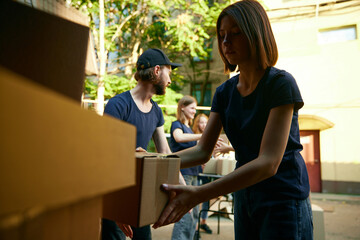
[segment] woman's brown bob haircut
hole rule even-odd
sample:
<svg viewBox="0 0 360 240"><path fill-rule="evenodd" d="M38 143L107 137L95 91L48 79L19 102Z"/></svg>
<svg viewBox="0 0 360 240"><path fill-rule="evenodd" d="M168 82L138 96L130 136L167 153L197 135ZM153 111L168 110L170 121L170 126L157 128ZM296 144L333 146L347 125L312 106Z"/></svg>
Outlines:
<svg viewBox="0 0 360 240"><path fill-rule="evenodd" d="M197 105L197 102L195 98L191 96L187 95L184 96L184 97L179 100L177 110L177 120L184 124L186 117L183 111L182 112L182 107L185 107L195 102ZM189 125L192 125L192 119L189 120Z"/></svg>
<svg viewBox="0 0 360 240"><path fill-rule="evenodd" d="M276 64L278 57L278 51L276 43L268 17L264 9L259 2L252 0L242 0L226 7L220 14L217 21L217 36L219 52L224 64L224 72L227 73L235 71L237 65L231 65L226 59L222 50L222 42L219 35L220 25L223 17L227 15L231 16L241 30L247 37L251 51L251 57L257 59L259 68L264 69L270 66L274 66Z"/></svg>

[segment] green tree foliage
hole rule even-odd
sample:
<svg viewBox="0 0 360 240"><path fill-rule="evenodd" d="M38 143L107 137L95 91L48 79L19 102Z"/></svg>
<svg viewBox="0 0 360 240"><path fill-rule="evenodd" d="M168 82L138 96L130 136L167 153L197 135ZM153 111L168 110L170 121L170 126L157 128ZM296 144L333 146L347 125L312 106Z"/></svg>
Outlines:
<svg viewBox="0 0 360 240"><path fill-rule="evenodd" d="M186 75L181 75L175 70L172 75L172 83L165 96L157 96L153 98L161 105L177 105L177 101L183 96L178 93L189 81L195 81L198 75L204 74L204 71L198 68L195 60L210 61L210 55L212 51L212 43L215 32L216 19L220 11L228 1L221 1L221 4L208 0L189 1L185 0L110 0L103 1L104 7L105 24L104 35L105 57L100 58L100 45L101 41L99 32L101 9L99 3L103 2L99 0L72 0L71 2L74 7L80 10L89 17L90 26L94 42L96 54L99 61L106 61L106 72L101 77L104 87L104 98L109 99L115 95L132 88L137 84L134 78L136 60L141 53L148 48L161 48L166 52L172 61L178 61L182 62L187 59L193 66L193 73ZM99 80L99 76L86 78L85 93L88 98L97 99ZM165 120L165 131L169 132L170 124L175 118L176 108L163 108Z"/></svg>
<svg viewBox="0 0 360 240"><path fill-rule="evenodd" d="M206 86L210 79L210 63L212 59L213 45L214 40L216 37L216 21L218 16L223 8L233 1L228 0L217 2L206 0L189 1L185 0L174 0L174 7L178 13L177 18L167 23L169 30L167 34L174 36L173 40L169 47L176 54L181 55L184 62L187 62L191 70L187 72L185 77L192 86L200 80L202 84L201 91L201 98L198 104L203 105L205 96ZM192 93L192 89L190 89L190 94Z"/></svg>

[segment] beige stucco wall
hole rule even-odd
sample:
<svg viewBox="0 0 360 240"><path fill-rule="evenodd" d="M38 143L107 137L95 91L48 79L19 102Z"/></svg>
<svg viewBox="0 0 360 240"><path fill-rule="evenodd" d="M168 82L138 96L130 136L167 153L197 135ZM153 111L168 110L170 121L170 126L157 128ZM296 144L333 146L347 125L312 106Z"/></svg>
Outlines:
<svg viewBox="0 0 360 240"><path fill-rule="evenodd" d="M292 73L299 85L305 104L304 108L300 110L300 114L316 116L333 123L333 127L320 131L320 151L322 180L360 182L360 142L358 138L360 134L360 92L360 74L359 70L360 54L359 28L360 24L360 11L356 11L345 14L336 14L326 17L315 17L295 20L279 23L273 22L272 25L280 53L279 61L276 66ZM317 30L355 24L357 25L358 39L346 42L322 45L317 44Z"/></svg>

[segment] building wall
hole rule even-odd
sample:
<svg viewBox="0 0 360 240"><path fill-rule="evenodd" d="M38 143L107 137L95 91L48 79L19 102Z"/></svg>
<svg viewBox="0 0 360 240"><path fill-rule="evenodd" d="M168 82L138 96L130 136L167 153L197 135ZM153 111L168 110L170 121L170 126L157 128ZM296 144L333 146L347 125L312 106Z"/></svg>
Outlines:
<svg viewBox="0 0 360 240"><path fill-rule="evenodd" d="M292 19L288 21L279 22L273 21L272 25L280 53L279 60L276 66L291 72L296 79L305 102L305 107L299 111L300 115L308 115L321 118L332 123L332 127L320 131L320 146L321 176L323 192L348 193L360 194L360 155L358 151L360 143L357 139L360 133L359 123L360 119L360 74L359 70L360 48L359 34L360 18L360 7L356 9L352 8L348 11L338 10L334 7L333 11L312 17ZM322 45L318 43L318 35L319 29L328 29L348 25L357 25L357 39L349 41ZM304 129L301 124L299 128Z"/></svg>

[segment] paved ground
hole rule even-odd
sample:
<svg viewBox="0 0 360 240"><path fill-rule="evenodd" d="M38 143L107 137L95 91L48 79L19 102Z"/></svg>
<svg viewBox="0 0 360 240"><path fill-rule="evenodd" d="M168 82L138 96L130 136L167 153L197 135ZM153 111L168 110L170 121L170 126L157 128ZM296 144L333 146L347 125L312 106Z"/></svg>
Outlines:
<svg viewBox="0 0 360 240"><path fill-rule="evenodd" d="M328 240L360 240L360 196L355 196L313 193L311 196L311 202L321 207L324 211L325 239ZM217 216L211 216L208 221L208 225L212 228L213 234L210 235L205 233L201 233L201 240L234 240L233 223L229 218L221 217L220 224L220 235L217 234ZM170 226L163 227L153 231L152 235L154 240L170 240L173 225L168 225Z"/></svg>
<svg viewBox="0 0 360 240"><path fill-rule="evenodd" d="M318 205L324 210L325 240L360 240L360 196L335 195L329 194L312 194L311 197L312 203Z"/></svg>

